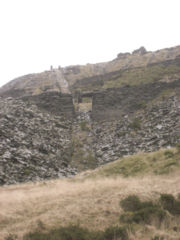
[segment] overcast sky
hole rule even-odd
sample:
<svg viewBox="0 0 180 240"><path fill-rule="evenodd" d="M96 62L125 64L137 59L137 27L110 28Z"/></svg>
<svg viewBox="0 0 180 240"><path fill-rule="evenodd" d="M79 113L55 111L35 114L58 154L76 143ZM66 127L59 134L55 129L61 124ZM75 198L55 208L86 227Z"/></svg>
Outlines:
<svg viewBox="0 0 180 240"><path fill-rule="evenodd" d="M131 52L141 46L145 46L147 50L153 50L180 45L180 34L179 30L180 18L180 0L0 0L0 81L0 86L12 79L25 74L44 71L49 69L50 65L56 67L59 65L63 66L79 64L93 63L111 60L120 52Z"/></svg>

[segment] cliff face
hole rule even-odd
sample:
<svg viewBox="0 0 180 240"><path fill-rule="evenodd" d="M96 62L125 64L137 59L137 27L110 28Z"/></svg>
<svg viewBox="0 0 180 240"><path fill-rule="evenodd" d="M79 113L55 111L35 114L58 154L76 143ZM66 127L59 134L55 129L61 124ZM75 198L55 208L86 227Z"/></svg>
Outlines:
<svg viewBox="0 0 180 240"><path fill-rule="evenodd" d="M169 49L165 49L155 52L147 52L143 47L131 53L119 54L117 58L110 62L98 64L89 64L85 66L73 66L56 69L37 74L31 74L16 79L7 84L0 89L0 136L1 140L0 149L0 184L7 184L32 180L70 176L79 171L95 167L101 164L115 160L124 155L132 154L141 151L153 151L162 147L172 146L180 142L180 46Z"/></svg>

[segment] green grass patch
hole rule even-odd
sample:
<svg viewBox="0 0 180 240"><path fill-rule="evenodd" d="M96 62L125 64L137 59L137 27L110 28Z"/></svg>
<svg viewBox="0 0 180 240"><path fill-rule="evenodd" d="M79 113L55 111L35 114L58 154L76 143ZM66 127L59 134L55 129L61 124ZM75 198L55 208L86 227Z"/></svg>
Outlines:
<svg viewBox="0 0 180 240"><path fill-rule="evenodd" d="M130 156L124 157L114 162L109 163L104 166L102 166L95 171L89 174L88 176L89 178L108 177L114 177L121 176L125 177L136 176L143 176L149 174L161 175L162 174L168 174L177 170L180 168L180 152L173 148L172 149L164 150L160 150L156 152L150 153L141 153Z"/></svg>
<svg viewBox="0 0 180 240"><path fill-rule="evenodd" d="M90 97L83 97L82 100L83 103L92 103L92 98Z"/></svg>
<svg viewBox="0 0 180 240"><path fill-rule="evenodd" d="M153 65L145 67L139 68L135 68L126 70L121 72L120 76L114 79L110 79L107 81L105 83L103 87L104 89L108 88L121 87L128 84L129 85L138 85L144 83L148 83L155 82L162 79L166 76L179 73L180 71L178 66L174 64L170 64L169 66L166 66L162 64L156 64L158 65Z"/></svg>
<svg viewBox="0 0 180 240"><path fill-rule="evenodd" d="M180 144L179 142L176 146L177 152L180 153Z"/></svg>
<svg viewBox="0 0 180 240"><path fill-rule="evenodd" d="M109 71L107 71L111 73L107 78L105 74L105 77L100 80L95 81L95 82L90 80L88 83L86 81L83 85L83 79L78 85L76 81L76 83L73 87L74 90L82 92L101 90L102 89L115 88L122 87L126 85L132 86L133 85L137 85L150 83L157 82L163 79L167 79L167 77L171 77L175 76L180 73L180 69L178 65L177 65L173 62L169 62L169 64L167 65L161 63L157 63L153 65L151 65L140 67L133 67L123 70L124 69L118 70L122 67L120 65L119 67L115 69L120 71L114 71L113 73L113 70ZM88 76L92 76L95 74L90 74L83 77L82 79L87 77ZM99 72L101 75L102 73Z"/></svg>

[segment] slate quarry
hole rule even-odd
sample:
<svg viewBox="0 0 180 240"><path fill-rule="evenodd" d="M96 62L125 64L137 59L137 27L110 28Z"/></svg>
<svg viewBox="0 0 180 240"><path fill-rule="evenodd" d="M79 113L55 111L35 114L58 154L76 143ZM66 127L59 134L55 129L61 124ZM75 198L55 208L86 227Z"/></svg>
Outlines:
<svg viewBox="0 0 180 240"><path fill-rule="evenodd" d="M141 151L148 152L163 148L171 147L180 142L180 46L169 49L165 49L152 53L147 51L142 48L132 53L121 54L113 61L100 64L53 69L37 74L30 74L11 81L0 89L0 185L57 178L70 177L80 171L95 168L100 165L116 160L125 155L129 155ZM117 87L111 87L111 83L117 83ZM124 79L128 80L124 83Z"/></svg>

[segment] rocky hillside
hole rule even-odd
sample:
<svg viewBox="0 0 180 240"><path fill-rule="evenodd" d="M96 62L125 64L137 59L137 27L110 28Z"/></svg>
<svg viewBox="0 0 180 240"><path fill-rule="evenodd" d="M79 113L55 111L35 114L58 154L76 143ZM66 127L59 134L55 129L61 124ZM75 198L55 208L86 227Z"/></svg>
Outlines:
<svg viewBox="0 0 180 240"><path fill-rule="evenodd" d="M78 134L74 134L74 140L76 143L76 150L79 154L75 164L84 165L85 169L88 165L85 156L88 150L91 156L90 162L95 164L94 166L103 164L117 159L125 155L130 155L140 151L150 152L162 148L176 145L180 140L180 99L176 96L172 96L165 100L153 101L130 114L122 114L122 116L115 120L93 121L84 120L80 122L81 129L79 129ZM108 119L105 116L104 119ZM110 110L109 114L111 114Z"/></svg>
<svg viewBox="0 0 180 240"><path fill-rule="evenodd" d="M150 152L160 148L173 146L180 142L180 46L161 50L154 52L148 52L143 47L131 53L119 54L117 58L110 62L83 66L72 66L64 68L52 69L43 73L27 75L16 79L3 86L0 90L0 136L1 140L0 149L0 184L7 184L32 180L61 177L74 175L76 172L96 167L102 164L116 160L120 157L141 151Z"/></svg>
<svg viewBox="0 0 180 240"><path fill-rule="evenodd" d="M20 100L10 98L2 99L1 97L0 102L0 184L21 182L51 178L69 176L73 175L77 172L69 166L69 164L72 152L71 139L71 122L63 119L59 116L51 115L38 110L37 106L28 104Z"/></svg>

